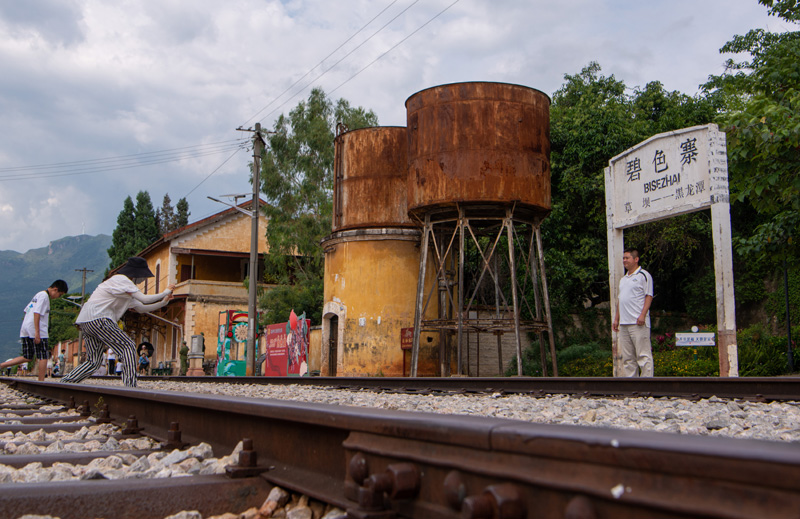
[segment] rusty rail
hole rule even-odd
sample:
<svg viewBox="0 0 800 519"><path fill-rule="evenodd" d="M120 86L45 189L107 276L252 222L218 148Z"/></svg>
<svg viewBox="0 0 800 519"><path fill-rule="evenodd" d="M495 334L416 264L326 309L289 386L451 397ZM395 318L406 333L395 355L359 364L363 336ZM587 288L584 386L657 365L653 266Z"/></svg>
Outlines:
<svg viewBox="0 0 800 519"><path fill-rule="evenodd" d="M792 444L566 426L540 425L501 419L400 412L270 400L219 397L31 381L23 381L17 387L34 394L57 400L95 401L102 396L113 419L135 413L147 430L164 431L167 423L179 421L186 440L210 442L215 448L230 449L243 438L251 438L255 452L250 473L261 472L260 479L347 509L350 518L369 519L398 517L543 518L684 518L688 517L765 518L796 517L800 506L800 449ZM3 502L11 491L1 490Z"/></svg>
<svg viewBox="0 0 800 519"><path fill-rule="evenodd" d="M800 400L800 377L753 377L743 378L692 377L620 378L572 378L506 377L488 378L461 377L447 378L432 377L414 378L389 377L147 377L141 377L145 380L169 380L173 381L242 384L306 385L342 388L369 389L415 393L424 392L489 392L524 393L540 396L552 394L566 394L582 396L615 396L628 397L645 396L662 397L705 398L712 397L768 401L781 401Z"/></svg>
<svg viewBox="0 0 800 519"><path fill-rule="evenodd" d="M0 517L12 519L28 514L54 516L63 519L83 519L91 517L113 517L123 519L137 519L162 518L183 510L200 510L205 516L260 506L271 486L261 478L234 479L223 476L195 476L183 478L110 480L90 478L86 480L46 481L35 483L0 483ZM64 416L63 411L74 408L75 402L73 397L61 401L65 407L52 407L54 400L46 398L39 402L23 405L0 402L0 410L3 414L0 424L0 432L27 433L42 430L47 433L69 432L111 421L106 406L96 405L94 414L87 400L77 407L78 415ZM30 470L37 471L36 467L52 467L59 463L68 463L74 465L88 465L96 460L123 453L137 457L150 455L154 450L93 450L74 452L67 451L0 455L0 465L18 469L34 464ZM135 420L128 418L120 432L113 435L117 439L142 437L142 433ZM169 451L181 445L180 432L171 423L161 448ZM31 443L48 447L53 441L32 441L15 436L2 438L0 448L6 449L8 443ZM77 439L67 443L85 443L90 440ZM99 396L93 394L93 402L100 403Z"/></svg>

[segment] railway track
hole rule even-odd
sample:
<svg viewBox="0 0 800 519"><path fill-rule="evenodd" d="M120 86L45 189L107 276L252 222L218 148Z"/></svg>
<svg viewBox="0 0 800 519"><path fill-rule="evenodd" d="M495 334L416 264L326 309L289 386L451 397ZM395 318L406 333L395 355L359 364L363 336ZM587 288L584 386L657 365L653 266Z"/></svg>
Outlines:
<svg viewBox="0 0 800 519"><path fill-rule="evenodd" d="M161 461L166 465L188 459L201 466L191 455L208 458L211 450L202 446L183 451L187 454L172 452L187 446L173 424L163 435L157 430L154 435L146 434L132 415L119 426L114 425L101 396L77 405L71 396L62 403L48 397L40 398L27 391L21 398L8 398L0 404L0 485L0 517L12 519L27 513L67 518L123 517L164 518L177 510L202 509L208 513L260 506L270 487L259 479L233 480L224 476L204 475L188 478L154 479L119 479L123 459L142 470L154 467Z"/></svg>
<svg viewBox="0 0 800 519"><path fill-rule="evenodd" d="M377 391L417 393L522 393L540 396L559 394L611 397L631 397L644 396L698 399L713 397L767 402L774 401L800 400L800 377L762 377L734 378L700 377L614 378L541 378L523 377L477 378L458 377L446 378L362 377L347 378L341 377L140 377L144 380L167 380L183 382L242 384L302 385L349 389L369 389Z"/></svg>
<svg viewBox="0 0 800 519"><path fill-rule="evenodd" d="M241 496L253 496L257 507L274 485L347 510L348 518L367 519L412 517L431 518L685 518L689 517L758 518L798 517L800 510L800 448L795 444L568 426L541 425L503 419L411 413L259 399L253 399L11 379L2 380L25 392L53 402L104 402L111 420L121 426L134 414L146 434L163 441L169 439L171 423L179 423L183 442L210 444L216 452L229 452L245 438L253 447L226 476L179 478L154 485L152 480L52 482L43 487L35 485L0 485L0 517L13 517L19 510L70 517L101 517L90 503L119 499L123 506L114 506L114 517L161 518L182 509L246 510ZM146 509L127 510L138 501L136 488L154 493ZM223 499L221 488L230 488L224 504L205 505L204 500ZM771 389L770 398L787 391Z"/></svg>

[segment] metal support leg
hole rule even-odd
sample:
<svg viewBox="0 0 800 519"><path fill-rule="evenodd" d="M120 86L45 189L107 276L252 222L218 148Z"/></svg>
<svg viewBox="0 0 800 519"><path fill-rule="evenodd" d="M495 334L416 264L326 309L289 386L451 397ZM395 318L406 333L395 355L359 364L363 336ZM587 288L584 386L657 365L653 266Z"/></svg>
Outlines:
<svg viewBox="0 0 800 519"><path fill-rule="evenodd" d="M544 309L547 321L553 372L553 376L558 377L557 361L554 340L552 320L547 283L546 279L544 257L540 229L537 224L535 231L536 235L539 263L540 267L544 300Z"/></svg>
<svg viewBox="0 0 800 519"><path fill-rule="evenodd" d="M420 252L421 256L418 281L414 325L414 331L412 347L411 372L411 377L417 377L417 370L419 354L420 338L422 314L422 308L424 296L424 289L428 250L429 236L431 231L430 226L430 216L426 215Z"/></svg>
<svg viewBox="0 0 800 519"><path fill-rule="evenodd" d="M457 325L458 370L457 371L458 375L463 375L463 354L462 341L463 337L464 283L464 263L465 253L464 249L465 243L465 222L463 208L459 207L459 220L458 224L459 242L458 288L457 305L456 311L458 316Z"/></svg>
<svg viewBox="0 0 800 519"><path fill-rule="evenodd" d="M521 377L523 373L522 364L522 353L520 329L520 318L518 304L517 284L516 275L516 266L514 248L512 221L512 210L507 209L505 224L507 228L507 234L509 254L509 262L511 278L512 295L514 318L514 328L516 345L517 363L517 375Z"/></svg>

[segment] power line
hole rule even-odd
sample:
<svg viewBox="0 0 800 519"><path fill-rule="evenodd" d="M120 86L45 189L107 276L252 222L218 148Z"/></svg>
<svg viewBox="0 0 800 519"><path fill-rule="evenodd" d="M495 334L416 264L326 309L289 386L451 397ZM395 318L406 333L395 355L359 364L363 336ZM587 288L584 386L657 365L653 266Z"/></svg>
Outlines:
<svg viewBox="0 0 800 519"><path fill-rule="evenodd" d="M203 157L242 149L248 144L247 140L240 139L214 145L200 145L183 148L102 159L97 159L68 163L52 164L14 168L5 168L0 171L24 171L15 173L0 174L0 181L21 180L67 176L114 171L168 163Z"/></svg>
<svg viewBox="0 0 800 519"><path fill-rule="evenodd" d="M236 155L250 143L246 138L235 140L150 152L98 159L26 166L0 168L0 178L0 182L5 181L78 175L127 169L161 164L233 151L229 156L197 185L186 194L186 198L196 190ZM414 1L383 25L371 35L264 117L264 119L288 103L314 82L317 81L372 39L416 4L419 0ZM252 120L283 96L365 29L398 1L393 0L375 16L307 72L248 120ZM336 87L332 92L336 91L410 38L461 0L455 0L393 46Z"/></svg>
<svg viewBox="0 0 800 519"><path fill-rule="evenodd" d="M399 0L394 0L389 4L375 16L354 33L329 54L310 69L301 77L288 87L280 94L274 98L265 106L247 120L242 126L246 126L251 121L265 110L310 74L314 69L318 67L337 52L367 27L393 5ZM413 3L417 3L417 0ZM265 116L262 120L267 117Z"/></svg>
<svg viewBox="0 0 800 519"><path fill-rule="evenodd" d="M187 198L190 195L221 168L229 161L238 153L244 148L239 148L224 161L207 176L196 186L187 193L183 198Z"/></svg>
<svg viewBox="0 0 800 519"><path fill-rule="evenodd" d="M389 49L380 55L349 78L330 91L331 94L353 79L376 62L381 59L426 26L452 7L461 0L454 0L453 2L438 13Z"/></svg>
<svg viewBox="0 0 800 519"><path fill-rule="evenodd" d="M363 42L323 72L313 80L300 89L283 103L274 109L261 119L262 121L296 97L311 84L318 80L370 40L420 0L416 0L379 29ZM405 37L385 52L344 81L328 93L332 93L353 79L376 62L381 59L429 24L461 0L455 0L450 4Z"/></svg>
<svg viewBox="0 0 800 519"><path fill-rule="evenodd" d="M334 54L361 32L393 5L398 1L394 0L375 16L324 58L310 69L301 77L271 101L267 105L252 116L241 126L245 126L251 121L299 83L305 78L317 67ZM185 195L185 199L196 190L237 154L240 149L238 149L207 176L196 186ZM379 32L420 0L413 0L415 1L372 35L354 49L343 58L344 59L371 39ZM292 99L306 87L304 87L278 107L268 114L262 120L273 113ZM326 72L340 63L341 59L321 75L316 78L322 77Z"/></svg>
<svg viewBox="0 0 800 519"><path fill-rule="evenodd" d="M325 70L315 78L297 91L279 106L274 109L261 119L262 121L284 106L303 91L311 84L317 81L351 55L383 30L389 25L406 12L420 0L415 0L413 2L382 26L365 40Z"/></svg>
<svg viewBox="0 0 800 519"><path fill-rule="evenodd" d="M284 91L245 122L242 126L244 126L285 94L306 77L316 68L361 32L396 2L395 0L347 39L343 43ZM334 92L410 38L461 0L455 0L396 44L335 88ZM415 0L365 40L326 70L312 81L317 81L329 71L361 47L416 4L420 0ZM262 121L277 110L282 107L308 87L307 84L261 119ZM240 150L236 151L185 196L187 197L226 163Z"/></svg>
<svg viewBox="0 0 800 519"><path fill-rule="evenodd" d="M158 156L166 154L172 154L192 149L213 147L235 143L247 142L247 139L235 139L223 141L157 151L147 152L103 158L45 164L27 166L9 167L0 167L0 172L26 171L31 170L50 169L64 167L79 166L92 164L113 162L123 160L129 160L144 157Z"/></svg>

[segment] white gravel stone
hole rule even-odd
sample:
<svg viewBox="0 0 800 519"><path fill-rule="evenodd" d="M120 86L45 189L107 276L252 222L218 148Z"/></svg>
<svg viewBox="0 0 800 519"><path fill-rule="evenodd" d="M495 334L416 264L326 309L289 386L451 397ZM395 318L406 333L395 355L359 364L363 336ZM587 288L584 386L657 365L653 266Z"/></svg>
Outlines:
<svg viewBox="0 0 800 519"><path fill-rule="evenodd" d="M188 450L180 451L182 450L175 449L162 459L161 463L165 465L172 465L177 464L185 460L191 456Z"/></svg>
<svg viewBox="0 0 800 519"><path fill-rule="evenodd" d="M180 513L168 516L168 517L164 519L203 519L202 515L197 511L182 511Z"/></svg>
<svg viewBox="0 0 800 519"><path fill-rule="evenodd" d="M696 402L677 398L589 398L580 396L554 395L540 398L521 394L412 395L381 393L365 390L347 390L296 385L271 385L139 380L140 389L159 391L178 391L190 393L320 403L361 407L372 407L393 410L507 418L534 423L566 424L597 427L656 431L677 434L708 435L790 442L800 441L800 401L763 403L725 400L714 396ZM92 384L118 386L122 383L117 380L92 380Z"/></svg>

